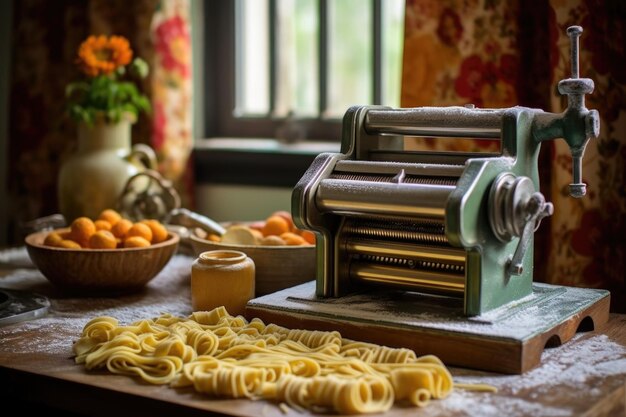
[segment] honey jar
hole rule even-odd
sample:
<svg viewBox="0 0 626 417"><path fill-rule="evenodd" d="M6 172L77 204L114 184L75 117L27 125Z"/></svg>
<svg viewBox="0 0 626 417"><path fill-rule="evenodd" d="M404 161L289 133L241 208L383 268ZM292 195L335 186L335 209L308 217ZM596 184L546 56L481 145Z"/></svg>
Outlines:
<svg viewBox="0 0 626 417"><path fill-rule="evenodd" d="M231 315L243 315L248 301L254 297L255 291L255 266L253 260L242 252L230 250L215 250L201 253L192 265L191 276L191 292L192 306L194 311L210 310L223 305Z"/></svg>

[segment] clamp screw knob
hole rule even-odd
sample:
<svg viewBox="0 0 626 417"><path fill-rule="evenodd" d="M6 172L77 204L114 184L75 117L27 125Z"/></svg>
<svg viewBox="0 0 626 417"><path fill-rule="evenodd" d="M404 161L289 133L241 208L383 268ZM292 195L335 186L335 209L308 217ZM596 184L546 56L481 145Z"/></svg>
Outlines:
<svg viewBox="0 0 626 417"><path fill-rule="evenodd" d="M567 33L570 39L571 45L571 71L572 75L571 78L579 78L579 38L583 31L582 26L571 26L567 28Z"/></svg>
<svg viewBox="0 0 626 417"><path fill-rule="evenodd" d="M569 184L569 192L572 197L576 198L580 198L586 195L586 184L584 183L571 183L573 184Z"/></svg>

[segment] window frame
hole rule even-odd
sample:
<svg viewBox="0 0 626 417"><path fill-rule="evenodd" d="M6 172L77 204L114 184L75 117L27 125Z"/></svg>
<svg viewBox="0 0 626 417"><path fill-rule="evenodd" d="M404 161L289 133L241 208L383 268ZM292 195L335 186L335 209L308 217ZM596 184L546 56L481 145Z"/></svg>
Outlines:
<svg viewBox="0 0 626 417"><path fill-rule="evenodd" d="M225 0L205 4L203 8L204 20L204 73L200 76L204 76L204 137L275 138L275 132L285 123L286 118L272 115L254 116L236 116L236 65L237 39L236 26L237 0ZM319 51L319 108L318 117L297 117L298 124L305 130L306 140L327 141L337 141L341 140L342 118L332 118L324 116L327 105L328 55L327 27L328 23L328 0L319 0L320 26ZM383 95L382 40L382 0L371 0L373 15L372 42L373 46L371 67L372 71L372 104L381 104ZM270 108L275 81L275 75L270 63ZM269 0L270 18L276 7L276 0ZM276 54L271 44L270 55ZM274 44L275 40L270 34L270 43Z"/></svg>

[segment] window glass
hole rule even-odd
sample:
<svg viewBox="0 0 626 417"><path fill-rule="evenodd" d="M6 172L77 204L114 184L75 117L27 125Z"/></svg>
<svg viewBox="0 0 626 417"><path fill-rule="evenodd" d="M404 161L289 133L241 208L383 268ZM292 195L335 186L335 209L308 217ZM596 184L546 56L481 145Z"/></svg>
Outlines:
<svg viewBox="0 0 626 417"><path fill-rule="evenodd" d="M328 70L327 113L323 116L332 117L341 117L350 106L357 104L367 104L372 102L373 87L372 70L373 37L372 22L372 5L371 0L340 0L342 1L328 1L329 21L328 47L329 51Z"/></svg>
<svg viewBox="0 0 626 417"><path fill-rule="evenodd" d="M296 44L297 48L296 55L296 90L295 92L296 114L306 116L317 116L319 109L319 25L318 0L293 0L296 4Z"/></svg>
<svg viewBox="0 0 626 417"><path fill-rule="evenodd" d="M400 107L402 61L404 29L404 20L405 0L384 0L382 11L382 77L383 91L382 104L394 107Z"/></svg>
<svg viewBox="0 0 626 417"><path fill-rule="evenodd" d="M276 83L276 100L274 115L283 117L292 112L298 116L307 116L314 117L318 114L319 102L319 40L318 0L277 0L276 51L277 68Z"/></svg>
<svg viewBox="0 0 626 417"><path fill-rule="evenodd" d="M237 1L236 16L237 29L236 56L236 115L266 115L269 111L270 98L269 73L270 68L269 29L269 0L255 0L253 1Z"/></svg>
<svg viewBox="0 0 626 417"><path fill-rule="evenodd" d="M214 56L209 55L218 68L219 78L207 84L219 87L222 95L216 98L219 117L215 118L214 135L242 137L257 136L272 137L287 119L305 125L305 137L325 140L338 138L341 120L347 109L354 105L382 104L397 107L400 100L405 0L236 0L232 2L216 2L214 8L206 8L208 13L212 13L211 27L221 26L219 45ZM374 63L376 47L380 46L379 64ZM380 31L375 31L375 21L380 23ZM231 84L235 90L228 89Z"/></svg>

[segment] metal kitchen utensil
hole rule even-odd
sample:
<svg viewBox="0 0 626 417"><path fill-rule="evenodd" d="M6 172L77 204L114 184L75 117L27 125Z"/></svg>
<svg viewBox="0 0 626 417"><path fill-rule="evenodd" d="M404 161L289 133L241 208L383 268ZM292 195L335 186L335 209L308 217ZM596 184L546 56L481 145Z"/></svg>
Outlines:
<svg viewBox="0 0 626 417"><path fill-rule="evenodd" d="M172 183L161 176L157 171L147 170L130 178L118 200L118 210L124 215L135 220L150 218L158 219L165 224L184 227L188 229L200 228L206 232L221 235L226 231L223 227L208 217L181 207L181 200L179 195Z"/></svg>
<svg viewBox="0 0 626 417"><path fill-rule="evenodd" d="M49 300L44 296L25 291L6 289L0 289L0 326L16 323L41 317L47 314L50 304Z"/></svg>

